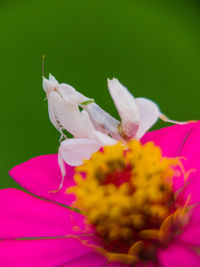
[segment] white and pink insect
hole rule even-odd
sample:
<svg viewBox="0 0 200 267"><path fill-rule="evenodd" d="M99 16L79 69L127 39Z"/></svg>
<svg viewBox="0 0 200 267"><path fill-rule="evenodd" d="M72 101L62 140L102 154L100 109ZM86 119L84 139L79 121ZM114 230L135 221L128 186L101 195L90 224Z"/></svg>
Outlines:
<svg viewBox="0 0 200 267"><path fill-rule="evenodd" d="M118 111L121 121L117 120L98 106L93 99L88 98L78 92L70 85L63 83L60 84L50 73L49 79L43 78L43 88L47 94L49 116L52 123L61 134L61 138L60 140L64 138L65 140L60 142L60 146L58 152L58 160L62 175L62 180L59 186L58 191L62 188L65 175L66 175L64 162L72 166L77 166L82 164L84 159L89 159L93 153L99 150L102 146L114 144L119 140L125 143L128 140L132 138L140 139L157 120L159 118L165 121L182 124L183 123L167 119L167 117L160 113L158 106L151 100L144 98L134 98L125 86L124 87L116 78L109 80L108 78L108 88L111 96ZM72 134L74 138L67 139L62 130L65 130Z"/></svg>

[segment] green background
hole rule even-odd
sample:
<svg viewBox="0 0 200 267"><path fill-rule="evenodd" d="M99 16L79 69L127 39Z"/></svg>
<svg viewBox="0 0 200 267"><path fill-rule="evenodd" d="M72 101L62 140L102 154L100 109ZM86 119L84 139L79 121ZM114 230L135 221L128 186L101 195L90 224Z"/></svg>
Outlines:
<svg viewBox="0 0 200 267"><path fill-rule="evenodd" d="M200 118L199 100L200 96L200 40L199 31L200 25L199 2L190 0L175 1L131 0L50 0L46 1L38 0L33 1L23 0L14 1L0 0L0 41L1 105L1 121L0 188L17 186L8 175L8 170L15 165L38 155L57 152L59 135L48 119L47 104L41 84L41 54L46 53L45 72L46 76L50 71L61 82L65 82L72 85L81 92L95 99L98 104L113 115L118 116L107 90L106 79L116 77L137 97L141 96L149 98L157 102L163 112L173 119L182 120L196 119ZM168 125L160 122L153 129Z"/></svg>

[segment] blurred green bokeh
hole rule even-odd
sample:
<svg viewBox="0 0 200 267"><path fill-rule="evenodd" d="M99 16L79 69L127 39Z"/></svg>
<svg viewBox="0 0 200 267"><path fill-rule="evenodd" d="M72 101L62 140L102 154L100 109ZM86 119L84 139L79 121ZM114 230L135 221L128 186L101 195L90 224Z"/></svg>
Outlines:
<svg viewBox="0 0 200 267"><path fill-rule="evenodd" d="M106 77L117 77L136 97L141 96L149 98L157 102L163 112L173 119L180 120L199 119L200 115L199 99L200 95L200 69L199 2L190 0L173 1L135 0L51 0L45 1L41 0L29 1L25 0L11 1L1 0L0 5L0 28L1 40L0 44L1 74L1 122L0 187L18 187L8 175L8 170L15 165L38 155L57 152L59 135L48 119L47 104L41 85L41 55L46 53L45 71L46 77L50 71L59 81L69 83L86 95L95 99L97 103L114 116L118 116L107 90ZM167 124L159 123L154 128L162 127Z"/></svg>

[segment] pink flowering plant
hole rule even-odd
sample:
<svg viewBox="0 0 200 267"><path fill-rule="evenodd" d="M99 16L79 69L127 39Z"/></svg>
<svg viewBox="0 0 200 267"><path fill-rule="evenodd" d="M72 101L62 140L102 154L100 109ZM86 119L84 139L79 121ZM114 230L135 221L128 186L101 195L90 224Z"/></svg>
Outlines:
<svg viewBox="0 0 200 267"><path fill-rule="evenodd" d="M50 76L49 80L43 78L43 86L47 96L50 120L61 134L61 141L58 154L39 156L17 166L10 171L10 176L33 195L12 188L0 190L1 227L0 260L1 266L68 266L73 267L86 266L90 267L117 266L155 267L200 266L200 208L199 204L200 196L199 162L200 146L199 140L200 128L199 122L183 123L174 122L176 125L147 133L145 133L159 118L170 121L159 110L156 104L149 100L141 98L133 98L129 91L115 79L108 81L109 90L121 118L120 122L101 109L93 100L82 95L69 85L58 83L54 77ZM75 138L67 139L65 130L70 132Z"/></svg>

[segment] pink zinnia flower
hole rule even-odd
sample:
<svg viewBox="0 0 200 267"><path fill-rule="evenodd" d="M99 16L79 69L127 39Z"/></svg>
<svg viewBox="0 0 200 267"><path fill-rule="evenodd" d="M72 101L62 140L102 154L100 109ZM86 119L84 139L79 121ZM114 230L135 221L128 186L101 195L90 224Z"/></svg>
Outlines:
<svg viewBox="0 0 200 267"><path fill-rule="evenodd" d="M90 235L85 236L85 232L79 230L85 228L85 216L58 204L69 205L70 207L75 198L74 194L66 194L65 189L75 185L73 178L74 172L74 168L66 164L67 172L67 176L64 182L63 188L55 194L49 192L57 187L61 178L60 169L57 162L57 155L47 155L34 158L14 168L10 171L10 175L22 186L33 194L41 197L39 199L26 193L16 189L4 189L0 191L0 207L1 211L0 230L1 241L0 246L0 260L1 266L78 266L96 267L105 266L124 266L124 264L116 262L108 262L107 258L97 252L95 248L101 246L102 242L98 239L95 245L92 237L93 246L80 240L90 240ZM136 267L143 266L169 266L173 267L180 266L200 266L199 246L200 242L200 209L199 204L200 196L199 192L200 188L199 166L200 146L199 138L200 132L200 122L183 125L176 125L148 133L141 139L142 143L152 141L161 148L163 156L172 158L181 157L188 160L183 160L185 172L195 168L195 172L190 174L186 185L183 178L173 178L173 191L175 192L184 187L181 193L181 200L183 204L188 200L187 207L192 207L188 222L178 229L173 234L173 229L168 233L172 234L169 238L168 242L161 246L156 246L157 250L152 253L157 257L152 261L148 258L146 262L142 261L136 263ZM92 232L90 228L90 234L96 233L95 230Z"/></svg>

